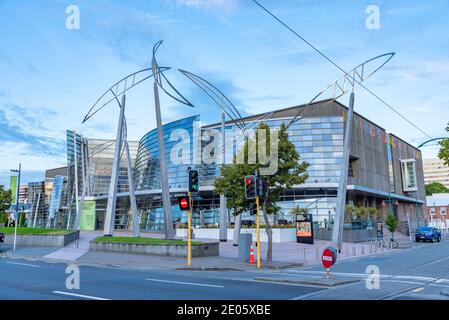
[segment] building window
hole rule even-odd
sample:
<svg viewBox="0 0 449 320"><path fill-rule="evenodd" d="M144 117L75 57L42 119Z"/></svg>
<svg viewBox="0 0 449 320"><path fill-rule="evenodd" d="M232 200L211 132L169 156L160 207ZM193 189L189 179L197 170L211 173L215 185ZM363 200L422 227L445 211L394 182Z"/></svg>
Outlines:
<svg viewBox="0 0 449 320"><path fill-rule="evenodd" d="M445 207L441 207L440 210L440 215L447 215L447 208Z"/></svg>
<svg viewBox="0 0 449 320"><path fill-rule="evenodd" d="M429 212L430 210L430 215L435 215L435 208L430 208L430 209Z"/></svg>

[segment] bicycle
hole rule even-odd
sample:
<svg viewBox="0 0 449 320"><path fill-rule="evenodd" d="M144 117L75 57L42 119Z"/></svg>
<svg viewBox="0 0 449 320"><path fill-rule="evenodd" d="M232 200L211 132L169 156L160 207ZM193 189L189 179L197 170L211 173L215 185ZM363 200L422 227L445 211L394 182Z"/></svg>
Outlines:
<svg viewBox="0 0 449 320"><path fill-rule="evenodd" d="M394 239L393 237L390 237L389 244L391 248L396 249L399 247L399 243L395 240Z"/></svg>
<svg viewBox="0 0 449 320"><path fill-rule="evenodd" d="M376 238L371 238L366 240L368 241L366 241L369 245L372 241L377 247L385 247L385 240L382 238L378 237Z"/></svg>

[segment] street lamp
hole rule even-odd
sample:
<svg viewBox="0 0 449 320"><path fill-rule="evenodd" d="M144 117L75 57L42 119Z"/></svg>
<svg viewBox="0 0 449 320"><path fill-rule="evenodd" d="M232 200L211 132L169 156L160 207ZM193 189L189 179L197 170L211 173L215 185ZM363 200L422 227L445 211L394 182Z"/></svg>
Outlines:
<svg viewBox="0 0 449 320"><path fill-rule="evenodd" d="M18 177L16 195L16 207L15 224L14 236L13 251L17 250L16 249L16 244L17 232L19 213L19 192L20 188L21 168L21 163L19 163L19 169L11 169L11 173L12 172L18 173Z"/></svg>

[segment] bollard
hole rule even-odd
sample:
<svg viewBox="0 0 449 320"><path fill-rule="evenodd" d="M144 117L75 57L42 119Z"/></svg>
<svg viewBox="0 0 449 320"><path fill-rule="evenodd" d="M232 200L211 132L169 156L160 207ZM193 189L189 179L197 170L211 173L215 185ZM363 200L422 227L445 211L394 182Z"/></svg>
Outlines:
<svg viewBox="0 0 449 320"><path fill-rule="evenodd" d="M384 251L384 247L382 242L380 245L381 251Z"/></svg>
<svg viewBox="0 0 449 320"><path fill-rule="evenodd" d="M369 253L372 254L373 252L372 248L372 244L370 244L369 247Z"/></svg>
<svg viewBox="0 0 449 320"><path fill-rule="evenodd" d="M352 255L355 256L356 256L356 248L354 247L352 247Z"/></svg>
<svg viewBox="0 0 449 320"><path fill-rule="evenodd" d="M365 254L364 245L362 245L361 250L361 255L364 255Z"/></svg>
<svg viewBox="0 0 449 320"><path fill-rule="evenodd" d="M316 259L317 265L320 261L320 258L319 249L320 248L316 247Z"/></svg>
<svg viewBox="0 0 449 320"><path fill-rule="evenodd" d="M374 248L374 253L377 253L377 245L375 245Z"/></svg>
<svg viewBox="0 0 449 320"><path fill-rule="evenodd" d="M306 248L303 248L303 264L305 267L306 263Z"/></svg>
<svg viewBox="0 0 449 320"><path fill-rule="evenodd" d="M346 256L349 257L349 247L346 247Z"/></svg>

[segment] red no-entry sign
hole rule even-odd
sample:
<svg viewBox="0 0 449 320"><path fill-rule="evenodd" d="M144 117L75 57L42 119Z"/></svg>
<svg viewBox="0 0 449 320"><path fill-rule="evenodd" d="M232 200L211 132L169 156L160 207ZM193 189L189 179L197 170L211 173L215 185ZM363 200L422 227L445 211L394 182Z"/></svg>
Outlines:
<svg viewBox="0 0 449 320"><path fill-rule="evenodd" d="M327 269L334 265L336 261L337 257L336 250L332 247L328 247L323 251L322 258L322 262L323 266Z"/></svg>

